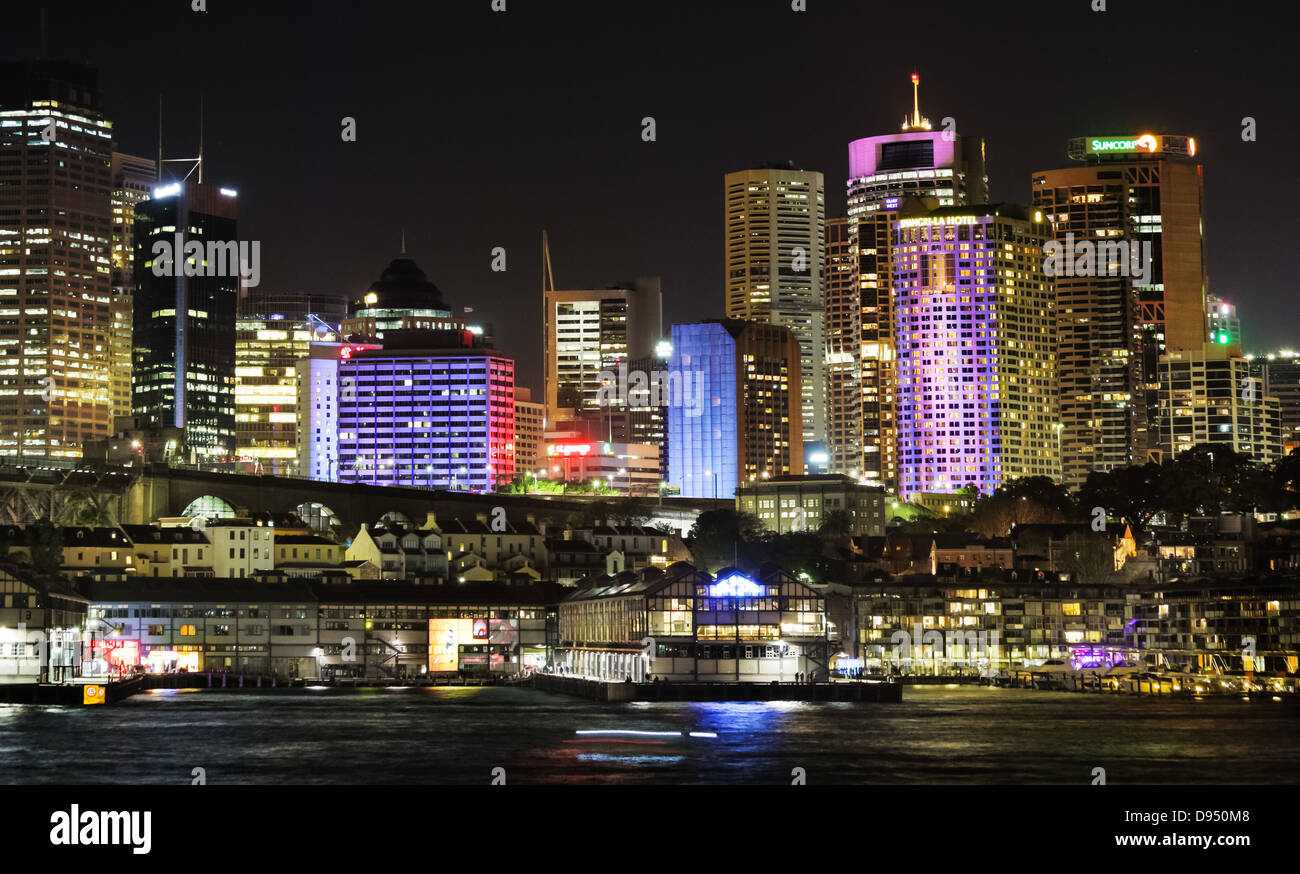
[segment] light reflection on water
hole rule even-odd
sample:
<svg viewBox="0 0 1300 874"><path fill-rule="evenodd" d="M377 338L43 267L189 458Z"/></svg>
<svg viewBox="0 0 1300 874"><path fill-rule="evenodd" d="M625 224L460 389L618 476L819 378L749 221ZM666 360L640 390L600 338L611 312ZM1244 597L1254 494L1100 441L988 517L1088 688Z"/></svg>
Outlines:
<svg viewBox="0 0 1300 874"><path fill-rule="evenodd" d="M793 768L804 768L808 783L1089 783L1093 767L1106 767L1108 783L1293 783L1300 780L1295 711L1277 704L1229 697L1203 700L1052 693L972 687L906 689L902 704L774 702L640 702L610 706L516 688L414 688L399 696L383 690L210 690L184 695L139 695L119 704L95 708L0 706L0 781L16 783L189 783L192 767L205 767L209 783L321 784L490 783L492 767L505 767L509 783L790 783ZM674 732L640 738L662 743L632 745L633 736L577 735L578 731Z"/></svg>

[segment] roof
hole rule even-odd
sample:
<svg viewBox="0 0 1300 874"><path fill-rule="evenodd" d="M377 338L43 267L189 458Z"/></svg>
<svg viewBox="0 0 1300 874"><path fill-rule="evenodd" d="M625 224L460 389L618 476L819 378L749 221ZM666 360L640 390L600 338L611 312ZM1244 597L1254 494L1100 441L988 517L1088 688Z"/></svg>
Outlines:
<svg viewBox="0 0 1300 874"><path fill-rule="evenodd" d="M136 547L152 544L208 544L208 539L204 533L189 526L172 526L166 527L138 524L121 525L120 527Z"/></svg>
<svg viewBox="0 0 1300 874"><path fill-rule="evenodd" d="M530 605L545 606L557 603L569 589L548 581L517 584L479 582L464 584L424 585L400 582L376 581L328 582L289 577L283 582L261 582L244 579L191 578L136 578L125 581L89 581L81 583L81 590L92 603L116 603L138 601L156 603L270 603L401 604Z"/></svg>

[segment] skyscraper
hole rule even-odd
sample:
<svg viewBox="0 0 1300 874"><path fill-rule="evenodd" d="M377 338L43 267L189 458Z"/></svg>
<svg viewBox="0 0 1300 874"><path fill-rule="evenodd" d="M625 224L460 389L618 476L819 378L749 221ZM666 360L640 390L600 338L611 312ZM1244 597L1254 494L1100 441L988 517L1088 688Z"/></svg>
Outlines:
<svg viewBox="0 0 1300 874"><path fill-rule="evenodd" d="M516 474L514 420L514 361L494 350L478 346L468 330L392 331L381 349L340 348L337 380L338 440L337 481L486 492L513 479Z"/></svg>
<svg viewBox="0 0 1300 874"><path fill-rule="evenodd" d="M800 392L799 344L788 327L758 322L727 319L673 326L668 372L680 387L671 394L668 405L669 482L682 496L732 498L739 483L802 473L803 458Z"/></svg>
<svg viewBox="0 0 1300 874"><path fill-rule="evenodd" d="M985 495L1015 477L1060 476L1054 365L1055 317L1050 287L1043 274L1043 246L1051 229L1038 214L1032 219L1021 206L944 207L923 216L895 220L891 239L897 360L897 409L900 495L909 498L920 493L951 493L972 485Z"/></svg>
<svg viewBox="0 0 1300 874"><path fill-rule="evenodd" d="M845 423L829 439L833 472L849 474L872 484L895 485L897 478L897 435L895 425L895 358L890 250L892 224L906 205L910 209L985 203L988 189L983 139L948 130L934 131L919 109L919 75L912 75L913 110L905 119L900 133L863 138L850 143L846 230L849 263L854 277L840 276L834 289L828 287L828 308L836 311L828 331L828 353L837 360L837 377L857 379L857 393L833 387L829 390L836 406L827 413L831 421Z"/></svg>
<svg viewBox="0 0 1300 874"><path fill-rule="evenodd" d="M132 406L133 314L134 270L134 218L136 204L148 199L158 179L157 162L153 159L138 157L114 151L112 155L112 265L110 355L110 413L113 418L130 415Z"/></svg>
<svg viewBox="0 0 1300 874"><path fill-rule="evenodd" d="M851 248L847 218L832 218L827 221L823 280L826 344L827 441L831 471L862 477L864 447L861 368L862 348L862 314L856 258Z"/></svg>
<svg viewBox="0 0 1300 874"><path fill-rule="evenodd" d="M1067 180L1069 198L1107 194L1100 188L1120 186L1126 207L1119 226L1094 225L1092 232L1108 240L1116 238L1136 244L1142 260L1128 271L1133 313L1129 329L1135 332L1139 368L1137 401L1142 402L1145 421L1145 439L1135 439L1133 453L1140 462L1144 453L1166 443L1158 432L1159 358L1168 351L1200 351L1207 335L1206 293L1207 289L1203 227L1203 167L1195 161L1196 145L1194 138L1173 135L1129 134L1075 138L1068 143L1068 157L1077 164L1053 175L1055 180ZM1098 295L1107 309L1115 309L1114 287L1098 282ZM1036 192L1049 186L1047 174L1039 173L1033 177L1034 203L1048 200ZM1094 392L1091 403L1106 405L1105 396L1123 393L1117 390ZM1077 393L1081 380L1067 375L1079 367L1067 363L1066 375ZM1077 299L1088 286L1075 283L1069 294ZM1102 454L1101 467L1110 465L1111 452ZM1068 173L1080 164L1086 167L1087 173ZM1051 200L1059 205L1061 192L1054 191ZM1141 436L1140 423L1129 428ZM1150 264L1144 263L1149 250Z"/></svg>
<svg viewBox="0 0 1300 874"><path fill-rule="evenodd" d="M1073 263L1053 277L1058 296L1059 365L1064 480L1073 487L1082 483L1090 470L1108 470L1143 461L1162 440L1151 430L1157 426L1158 360L1166 350L1199 350L1206 337L1205 279L1201 167L1193 161L1195 141L1181 136L1128 135L1078 138L1069 143L1070 167L1033 173L1032 205L1045 213L1054 226L1054 239Z"/></svg>
<svg viewBox="0 0 1300 874"><path fill-rule="evenodd" d="M635 281L597 290L543 290L543 343L544 384L548 418L558 421L560 409L573 409L579 418L588 418L605 433L605 438L617 442L632 442L628 432L626 398L617 403L601 403L610 393L601 393L602 375L615 373L631 359L651 355L663 336L661 283L658 277L638 277Z"/></svg>
<svg viewBox="0 0 1300 874"><path fill-rule="evenodd" d="M135 242L134 359L133 413L151 427L177 427L184 432L183 456L198 465L233 464L235 444L235 321L242 265L248 261L237 237L237 192L210 184L186 181L169 183L155 188L151 199L136 205Z"/></svg>
<svg viewBox="0 0 1300 874"><path fill-rule="evenodd" d="M252 289L238 301L236 324L236 365L235 374L236 451L240 461L252 470L271 475L299 475L297 412L298 394L296 362L310 357L311 343L338 341L337 329L346 307L342 299L291 293L270 293Z"/></svg>
<svg viewBox="0 0 1300 874"><path fill-rule="evenodd" d="M1259 378L1251 376L1251 362L1241 356L1239 346L1203 343L1200 349L1169 352L1160 358L1159 407L1161 450L1167 459L1201 444L1220 446L1253 456L1255 461L1270 464L1281 456L1284 442L1280 399L1265 392L1265 386Z"/></svg>
<svg viewBox="0 0 1300 874"><path fill-rule="evenodd" d="M81 457L83 441L110 435L111 238L111 124L103 116L96 72L78 64L43 61L0 65L0 179L0 282L0 454Z"/></svg>
<svg viewBox="0 0 1300 874"><path fill-rule="evenodd" d="M792 164L772 164L730 173L725 176L725 219L726 317L759 321L789 327L800 347L802 442L824 441L826 436L826 403L825 322L822 286L825 243L825 198L823 173L795 169Z"/></svg>

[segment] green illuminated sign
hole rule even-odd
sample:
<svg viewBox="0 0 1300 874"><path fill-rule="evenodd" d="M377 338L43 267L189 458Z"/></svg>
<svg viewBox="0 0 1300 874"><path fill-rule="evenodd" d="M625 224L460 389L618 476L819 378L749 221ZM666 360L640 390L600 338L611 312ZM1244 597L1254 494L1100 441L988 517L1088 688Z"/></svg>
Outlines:
<svg viewBox="0 0 1300 874"><path fill-rule="evenodd" d="M1159 144L1156 137L1149 134L1131 138L1117 137L1099 137L1087 138L1087 153L1134 152L1150 152L1158 150Z"/></svg>

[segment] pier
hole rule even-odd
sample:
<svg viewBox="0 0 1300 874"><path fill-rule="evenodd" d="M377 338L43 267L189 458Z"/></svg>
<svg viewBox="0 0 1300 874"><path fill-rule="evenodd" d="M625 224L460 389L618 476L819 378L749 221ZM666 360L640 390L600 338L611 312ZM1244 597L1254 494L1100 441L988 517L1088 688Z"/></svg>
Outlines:
<svg viewBox="0 0 1300 874"><path fill-rule="evenodd" d="M650 683L612 682L574 677L564 677L547 674L534 674L531 683L533 689L607 702L644 701L823 701L898 702L902 700L902 684L889 680L809 683L778 682L764 683L686 682Z"/></svg>

